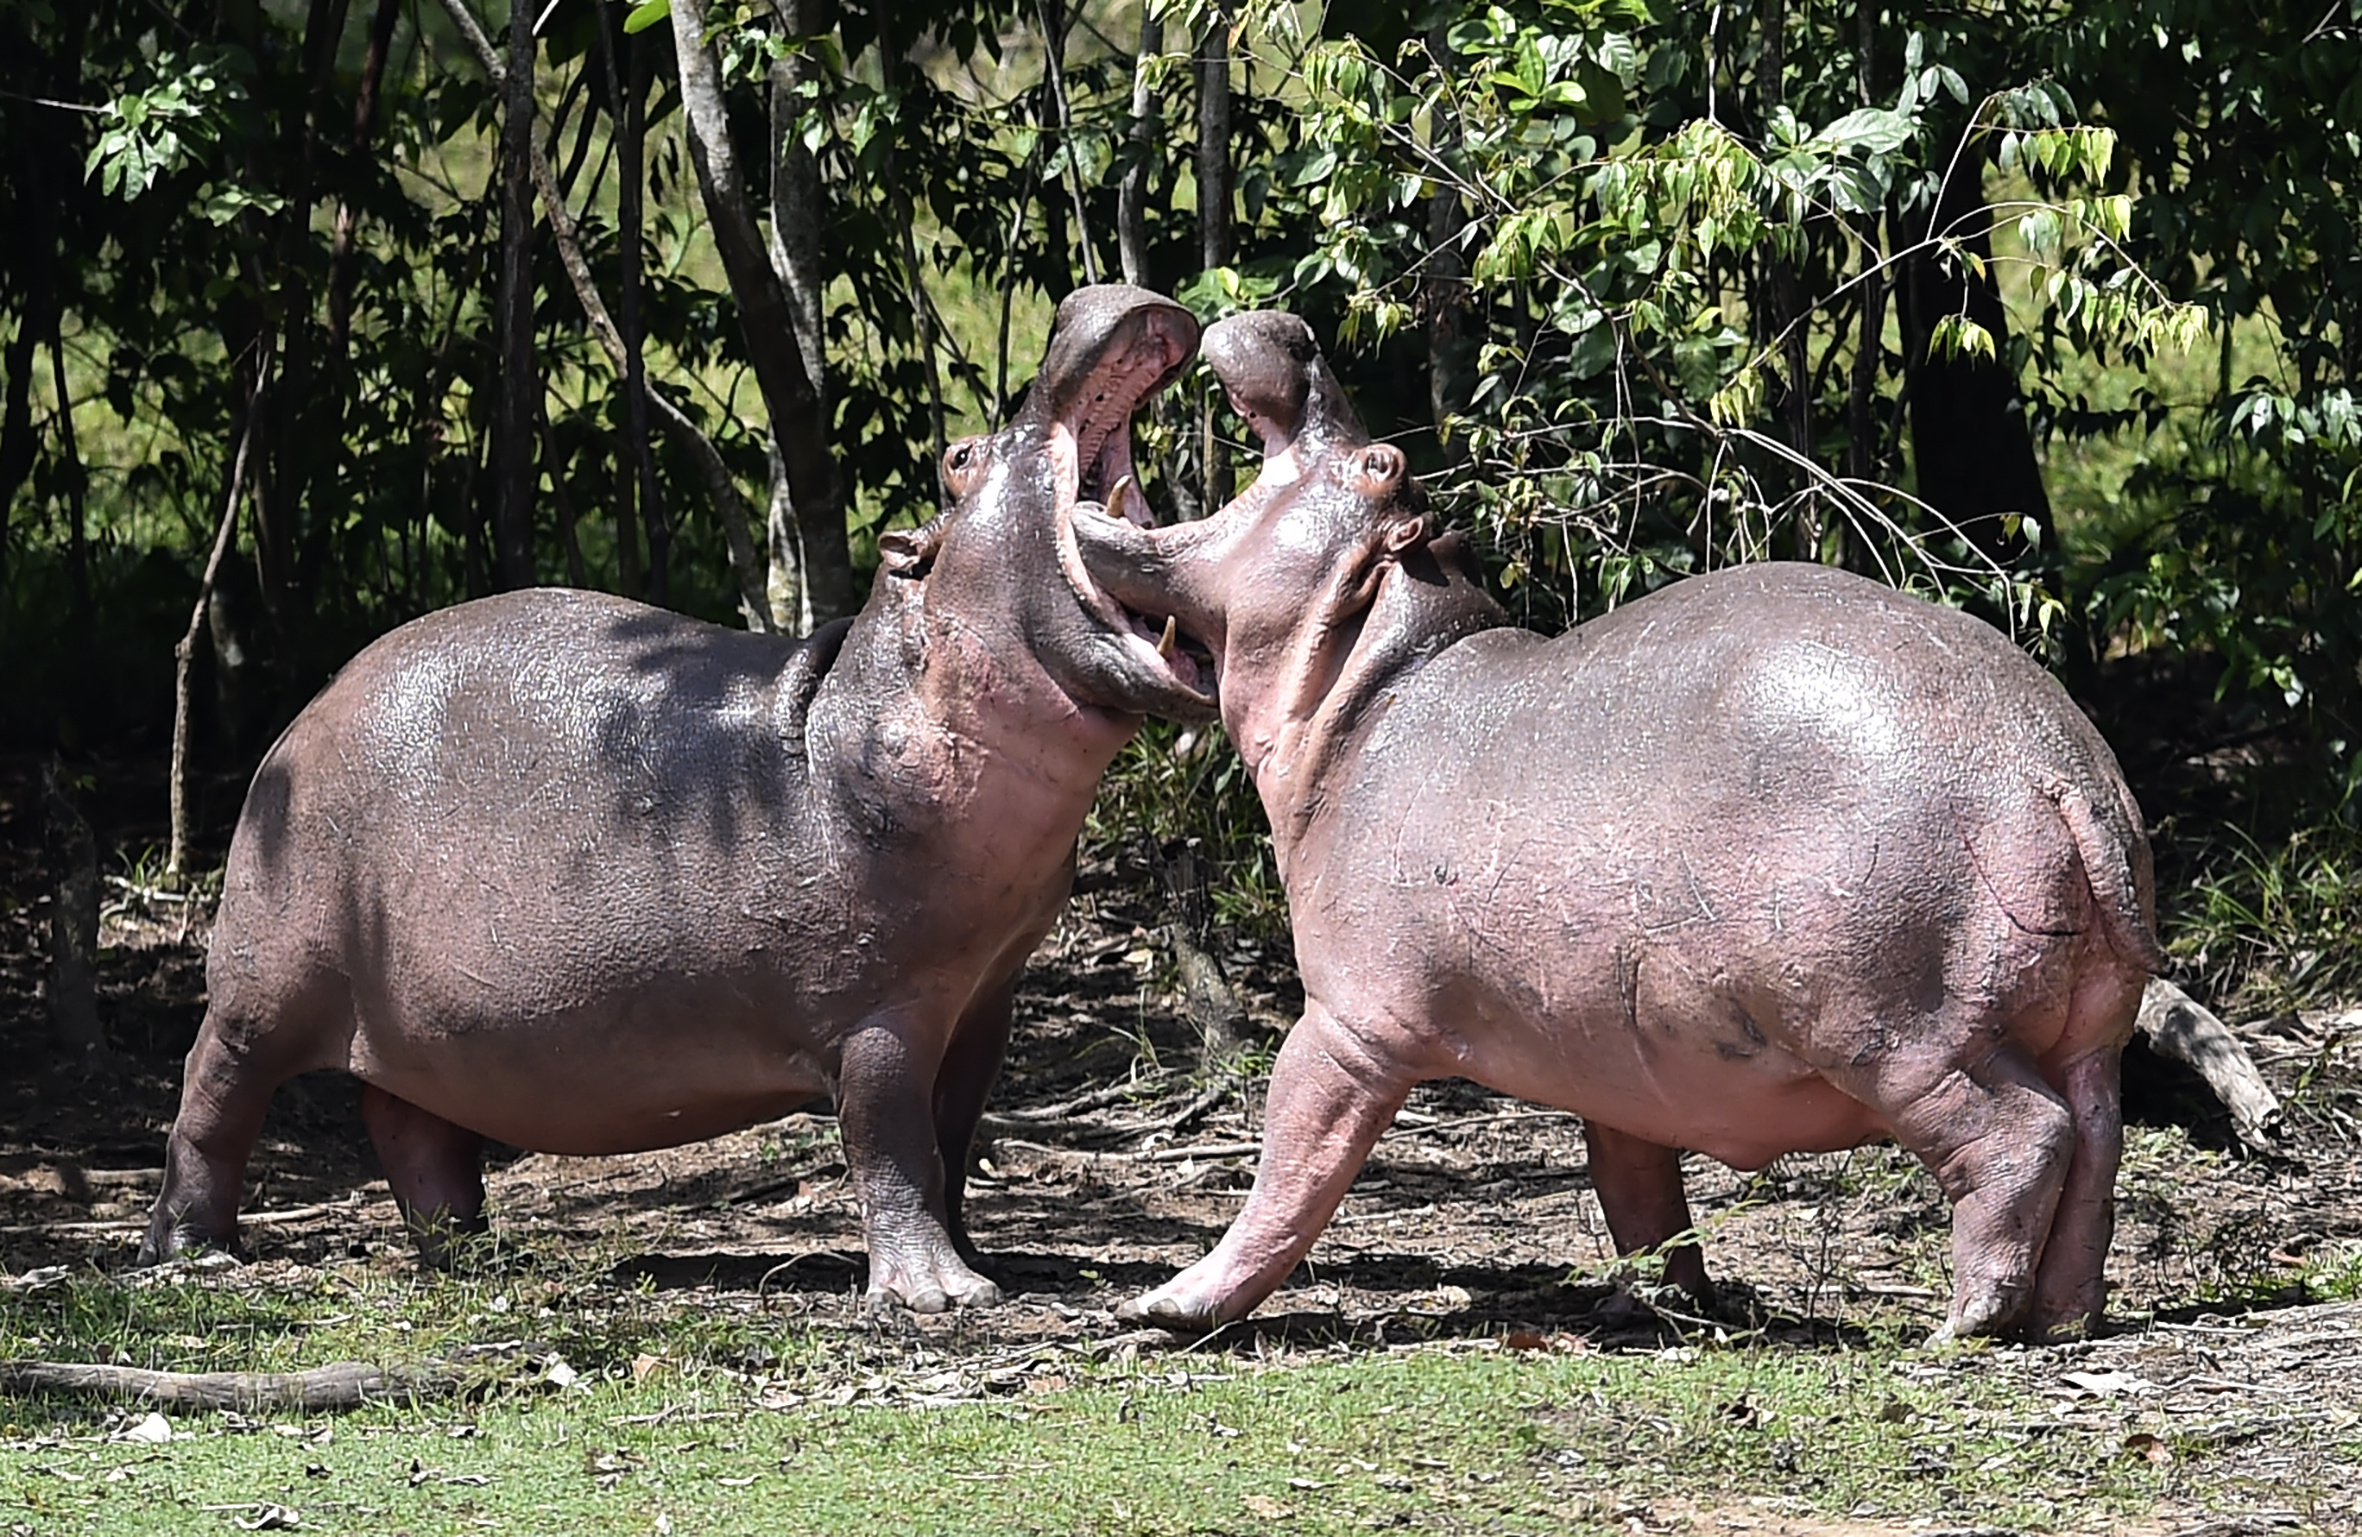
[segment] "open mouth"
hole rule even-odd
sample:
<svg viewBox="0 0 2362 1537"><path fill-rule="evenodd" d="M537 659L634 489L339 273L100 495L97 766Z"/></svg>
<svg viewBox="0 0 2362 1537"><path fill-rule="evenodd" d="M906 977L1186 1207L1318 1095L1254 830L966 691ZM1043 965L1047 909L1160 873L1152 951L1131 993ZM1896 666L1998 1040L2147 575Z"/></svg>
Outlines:
<svg viewBox="0 0 2362 1537"><path fill-rule="evenodd" d="M1181 633L1173 616L1143 612L1124 605L1093 580L1082 562L1073 525L1076 518L1109 518L1143 529L1158 527L1158 518L1140 488L1134 465L1130 430L1133 413L1190 355L1191 349L1164 316L1150 312L1139 316L1098 365L1089 382L1052 424L1050 452L1055 480L1059 559L1068 581L1088 611L1118 637L1133 664L1196 701L1212 704L1214 669L1209 651Z"/></svg>

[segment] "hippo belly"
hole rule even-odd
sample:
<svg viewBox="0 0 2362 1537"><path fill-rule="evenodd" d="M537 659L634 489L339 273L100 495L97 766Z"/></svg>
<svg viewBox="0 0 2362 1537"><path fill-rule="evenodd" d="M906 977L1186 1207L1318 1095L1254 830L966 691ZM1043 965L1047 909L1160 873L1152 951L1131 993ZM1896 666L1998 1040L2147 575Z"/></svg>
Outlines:
<svg viewBox="0 0 2362 1537"><path fill-rule="evenodd" d="M704 1012L693 1029L676 1021L617 1012L589 1018L566 1015L462 1035L403 1039L365 1026L355 1034L345 1067L362 1081L480 1135L531 1150L576 1156L636 1152L701 1140L776 1118L828 1094L833 1086L820 1058L797 1044L785 1010L741 1010L735 1019Z"/></svg>

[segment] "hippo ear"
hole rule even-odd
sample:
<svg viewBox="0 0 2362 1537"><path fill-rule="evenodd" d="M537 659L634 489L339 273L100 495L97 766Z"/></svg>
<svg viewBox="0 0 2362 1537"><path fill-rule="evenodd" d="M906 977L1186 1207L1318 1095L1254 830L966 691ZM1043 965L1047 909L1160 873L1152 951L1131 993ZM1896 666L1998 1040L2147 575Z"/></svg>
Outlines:
<svg viewBox="0 0 2362 1537"><path fill-rule="evenodd" d="M883 569L890 575L908 579L923 577L930 568L941 546L943 520L939 517L917 529L885 531L879 535L879 550Z"/></svg>
<svg viewBox="0 0 2362 1537"><path fill-rule="evenodd" d="M1386 555L1397 557L1427 542L1426 519L1422 514L1391 522L1380 535Z"/></svg>

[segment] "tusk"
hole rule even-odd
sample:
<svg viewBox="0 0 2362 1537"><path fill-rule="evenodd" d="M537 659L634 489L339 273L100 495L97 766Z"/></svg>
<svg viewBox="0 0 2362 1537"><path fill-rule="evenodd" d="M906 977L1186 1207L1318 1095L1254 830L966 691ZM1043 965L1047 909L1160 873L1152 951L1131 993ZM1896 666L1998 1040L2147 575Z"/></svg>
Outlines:
<svg viewBox="0 0 2362 1537"><path fill-rule="evenodd" d="M1106 500L1106 507L1109 515L1118 520L1127 520L1122 507L1125 491L1135 489L1134 476L1127 474L1120 478L1110 492Z"/></svg>
<svg viewBox="0 0 2362 1537"><path fill-rule="evenodd" d="M1166 620L1157 648L1159 656L1169 659L1174 653L1177 637L1177 618L1169 615Z"/></svg>

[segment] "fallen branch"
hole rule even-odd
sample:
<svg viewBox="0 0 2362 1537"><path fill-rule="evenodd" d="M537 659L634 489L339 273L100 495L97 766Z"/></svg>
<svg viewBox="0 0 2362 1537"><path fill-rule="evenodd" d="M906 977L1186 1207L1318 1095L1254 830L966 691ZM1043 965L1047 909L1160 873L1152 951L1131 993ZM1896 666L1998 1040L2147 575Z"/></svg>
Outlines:
<svg viewBox="0 0 2362 1537"><path fill-rule="evenodd" d="M170 1409L250 1411L272 1409L312 1412L350 1409L387 1400L453 1396L484 1375L439 1361L387 1368L347 1361L296 1373L179 1373L120 1366L19 1360L0 1363L0 1395L52 1393L147 1403Z"/></svg>
<svg viewBox="0 0 2362 1537"><path fill-rule="evenodd" d="M13 1236L33 1234L95 1234L144 1231L149 1225L148 1218L102 1220L69 1220L0 1226L0 1235ZM240 1214L240 1226L265 1226L298 1222L333 1214L356 1214L365 1208L366 1202L343 1201L272 1211Z"/></svg>
<svg viewBox="0 0 2362 1537"><path fill-rule="evenodd" d="M987 1118L1012 1124L1041 1123L1061 1121L1081 1111L1099 1108L1149 1091L1162 1092L1162 1085L1130 1079L1094 1089L1062 1101L1039 1107L1012 1106Z"/></svg>
<svg viewBox="0 0 2362 1537"><path fill-rule="evenodd" d="M2231 1115L2234 1131L2242 1144L2258 1154L2276 1151L2282 1128L2280 1102L2264 1082L2247 1050L2217 1017L2172 983L2153 978L2146 990L2135 1027L2159 1055L2186 1066L2199 1076Z"/></svg>
<svg viewBox="0 0 2362 1537"><path fill-rule="evenodd" d="M1174 1132L1184 1128L1201 1117L1233 1093L1233 1085L1225 1081L1218 1081L1204 1089L1179 1109L1158 1119L1141 1130L1144 1135Z"/></svg>
<svg viewBox="0 0 2362 1537"><path fill-rule="evenodd" d="M1174 1148L1160 1148L1141 1152L1125 1153L1119 1152L1102 1155L1113 1158L1126 1158L1148 1162L1178 1162L1198 1158L1220 1158L1255 1155L1261 1152L1261 1142L1237 1142L1206 1144Z"/></svg>

